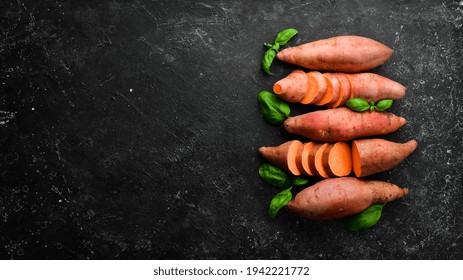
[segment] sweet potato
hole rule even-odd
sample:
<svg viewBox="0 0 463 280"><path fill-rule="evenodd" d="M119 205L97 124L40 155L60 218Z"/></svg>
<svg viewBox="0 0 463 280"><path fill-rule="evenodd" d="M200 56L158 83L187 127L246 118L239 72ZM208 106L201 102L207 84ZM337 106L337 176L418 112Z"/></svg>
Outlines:
<svg viewBox="0 0 463 280"><path fill-rule="evenodd" d="M339 142L335 143L332 143L323 151L322 162L324 169L329 177L341 177L346 176L350 174L352 170L352 164L351 147L347 143L343 142Z"/></svg>
<svg viewBox="0 0 463 280"><path fill-rule="evenodd" d="M351 98L352 86L350 80L347 75L348 74L342 73L333 73L333 74L338 80L340 93L337 101L336 102L327 104L326 107L331 108L336 108L346 103L348 99L353 98L352 96Z"/></svg>
<svg viewBox="0 0 463 280"><path fill-rule="evenodd" d="M332 73L328 72L323 74L319 72L313 71L308 72L305 78L302 70L294 70L291 74L274 84L274 92L280 96L280 98L288 102L299 102L303 104L314 104L318 106L325 106L329 108L334 108L345 105L348 99L356 97L371 101L377 102L384 99L391 99L396 100L405 98L406 89L403 85L388 78L372 73L344 74L346 73ZM340 93L343 99L338 99Z"/></svg>
<svg viewBox="0 0 463 280"><path fill-rule="evenodd" d="M267 160L271 163L280 168L296 176L302 175L298 167L297 168L296 160L298 152L300 148L303 144L297 140L292 140L275 147L261 147L258 152Z"/></svg>
<svg viewBox="0 0 463 280"><path fill-rule="evenodd" d="M391 169L397 166L407 158L412 153L416 150L418 144L415 140L411 140L405 143L396 143L382 139L362 139L352 141L352 153L353 169L356 177L363 177Z"/></svg>
<svg viewBox="0 0 463 280"><path fill-rule="evenodd" d="M339 101L341 94L341 85L338 79L334 73L325 73L324 76L330 80L332 88L333 93L330 101L327 103L325 105L330 108Z"/></svg>
<svg viewBox="0 0 463 280"><path fill-rule="evenodd" d="M385 99L391 99L396 100L404 98L406 90L404 86L392 80L374 73L362 73L358 74L353 74L349 75L352 85L353 98L354 97L362 98L368 101L372 100L376 102Z"/></svg>
<svg viewBox="0 0 463 280"><path fill-rule="evenodd" d="M286 119L283 124L284 129L291 133L303 136L311 140L329 142L344 141L371 136L387 134L397 130L405 124L406 120L391 113L385 112L368 111L364 112L356 112L344 107L315 111Z"/></svg>
<svg viewBox="0 0 463 280"><path fill-rule="evenodd" d="M368 71L382 64L388 60L393 53L392 49L372 39L359 36L337 36L308 43L294 47L284 49L277 53L276 57L281 61L301 66L305 68L313 70L336 71L351 73Z"/></svg>
<svg viewBox="0 0 463 280"><path fill-rule="evenodd" d="M329 76L325 75L323 75L325 79L327 87L326 91L324 93L320 93L318 94L322 94L322 98L318 101L312 103L318 106L321 106L329 103L334 99L335 89L334 87L338 85L338 84L333 85L334 80L332 80Z"/></svg>
<svg viewBox="0 0 463 280"><path fill-rule="evenodd" d="M317 71L312 71L307 73L307 75L309 83L309 91L306 96L300 103L305 104L316 103L320 101L323 97L323 96L327 89L327 85L326 80L322 73L321 73Z"/></svg>
<svg viewBox="0 0 463 280"><path fill-rule="evenodd" d="M315 152L315 156L310 158L309 165L312 168L313 165L313 174L316 176L324 178L329 178L329 176L323 165L323 159L324 151L328 148L329 144L329 143L320 144Z"/></svg>
<svg viewBox="0 0 463 280"><path fill-rule="evenodd" d="M299 149L296 159L296 163L298 168L301 173L301 175L309 176L313 176L313 173L310 168L309 163L309 154L314 145L314 143L312 142L308 142L303 144Z"/></svg>
<svg viewBox="0 0 463 280"><path fill-rule="evenodd" d="M308 79L307 75L304 71L300 70L293 70L289 75L275 83L273 87L273 91L283 100L294 103L299 102L306 96L309 90L308 83Z"/></svg>
<svg viewBox="0 0 463 280"><path fill-rule="evenodd" d="M366 181L350 177L325 179L299 192L286 206L288 210L304 218L316 220L324 220L337 219L356 214L364 210L373 204L390 202L404 196L408 193L408 189L399 187L390 183L379 181Z"/></svg>

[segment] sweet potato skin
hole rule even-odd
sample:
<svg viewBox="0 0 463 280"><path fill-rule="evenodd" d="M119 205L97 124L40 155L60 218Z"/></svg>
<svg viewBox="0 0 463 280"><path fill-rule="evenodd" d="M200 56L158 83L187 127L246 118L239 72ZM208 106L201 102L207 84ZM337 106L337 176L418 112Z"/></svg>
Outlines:
<svg viewBox="0 0 463 280"><path fill-rule="evenodd" d="M293 103L300 102L306 95L308 91L308 79L307 75L304 71L300 70L294 70L286 77L274 84L273 90L281 99L287 102Z"/></svg>
<svg viewBox="0 0 463 280"><path fill-rule="evenodd" d="M372 39L359 36L337 36L308 43L294 47L285 49L277 53L276 57L280 60L289 63L301 66L308 69L330 71L337 71L351 73L368 71L382 64L388 60L393 53L392 49Z"/></svg>
<svg viewBox="0 0 463 280"><path fill-rule="evenodd" d="M392 132L403 126L406 122L406 120L391 113L385 112L368 111L364 112L355 112L345 107L315 111L286 119L283 124L284 129L291 133L303 136L312 140L327 142L342 141L348 141L357 138L379 135L384 135Z"/></svg>
<svg viewBox="0 0 463 280"><path fill-rule="evenodd" d="M405 87L399 83L387 78L377 74L371 73L361 73L359 74L353 74L349 75L353 88L353 96L355 97L362 98L368 101L372 100L376 102L385 99L391 99L396 100L405 98L406 91Z"/></svg>
<svg viewBox="0 0 463 280"><path fill-rule="evenodd" d="M329 220L341 218L359 213L375 203L381 203L390 202L404 196L408 193L408 189L399 187L390 183L379 181L367 181L349 177L344 177L340 178L335 178L325 179L299 192L286 206L288 210L304 218L314 220Z"/></svg>
<svg viewBox="0 0 463 280"><path fill-rule="evenodd" d="M359 140L354 140L352 144L353 149L354 171L356 177L363 177L391 169L402 163L409 155L415 151L418 145L417 141L413 140L403 143L397 143L381 139L361 139Z"/></svg>

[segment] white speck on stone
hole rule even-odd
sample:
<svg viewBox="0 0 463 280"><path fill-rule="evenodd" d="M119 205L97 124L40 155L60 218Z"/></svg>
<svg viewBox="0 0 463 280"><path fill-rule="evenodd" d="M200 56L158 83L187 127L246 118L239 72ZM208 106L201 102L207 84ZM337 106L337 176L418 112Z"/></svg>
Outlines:
<svg viewBox="0 0 463 280"><path fill-rule="evenodd" d="M129 92L133 92L133 89L129 89Z"/></svg>

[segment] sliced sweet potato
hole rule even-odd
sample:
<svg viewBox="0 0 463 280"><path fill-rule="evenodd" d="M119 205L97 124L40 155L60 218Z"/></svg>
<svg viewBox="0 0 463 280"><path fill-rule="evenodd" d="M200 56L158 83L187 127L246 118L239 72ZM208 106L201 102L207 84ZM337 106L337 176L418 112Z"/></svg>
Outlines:
<svg viewBox="0 0 463 280"><path fill-rule="evenodd" d="M323 76L327 84L326 91L323 93L319 93L322 94L322 98L317 102L314 102L312 103L318 106L322 106L327 104L332 101L334 93L334 87L332 82L330 78L324 75Z"/></svg>
<svg viewBox="0 0 463 280"><path fill-rule="evenodd" d="M344 73L336 72L338 73L334 73L334 74L337 78L340 84L340 92L341 92L340 96L335 104L333 104L332 108L334 108L345 105L345 104L350 97L351 96L352 86L348 77L349 76Z"/></svg>
<svg viewBox="0 0 463 280"><path fill-rule="evenodd" d="M325 106L329 108L334 108L338 106L332 106L335 105L337 103L341 95L341 86L339 81L334 73L324 73L324 76L329 78L331 82L333 89L333 93L331 101L328 102Z"/></svg>
<svg viewBox="0 0 463 280"><path fill-rule="evenodd" d="M302 163L302 167L304 171L307 175L313 176L313 173L311 169L310 170L309 159L309 155L314 146L314 142L308 142L304 144L304 148L302 154L302 159L301 157Z"/></svg>
<svg viewBox="0 0 463 280"><path fill-rule="evenodd" d="M346 176L350 174L352 170L352 165L351 148L347 143L343 142L337 142L331 144L324 150L322 160L323 166L325 170L329 177L341 177Z"/></svg>
<svg viewBox="0 0 463 280"><path fill-rule="evenodd" d="M309 90L306 96L300 103L305 104L313 104L318 102L322 99L325 92L326 92L327 86L326 80L322 73L321 73L317 71L311 71L307 73L307 76L309 80Z"/></svg>
<svg viewBox="0 0 463 280"><path fill-rule="evenodd" d="M323 143L317 150L314 159L314 164L315 168L313 171L313 173L317 176L325 178L329 178L329 176L325 169L323 165L323 156L325 149L331 144L329 143Z"/></svg>

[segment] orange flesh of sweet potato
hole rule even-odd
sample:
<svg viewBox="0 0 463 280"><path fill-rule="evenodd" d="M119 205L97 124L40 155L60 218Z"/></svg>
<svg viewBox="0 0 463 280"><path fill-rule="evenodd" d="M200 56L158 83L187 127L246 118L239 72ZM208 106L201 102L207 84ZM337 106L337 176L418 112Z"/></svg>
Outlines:
<svg viewBox="0 0 463 280"><path fill-rule="evenodd" d="M347 143L343 142L331 143L328 148L324 150L323 159L323 164L324 168L328 175L328 177L339 177L346 176L350 174L352 170L352 165L351 148Z"/></svg>
<svg viewBox="0 0 463 280"><path fill-rule="evenodd" d="M308 69L314 70L337 71L349 73L362 72L372 69L382 64L388 60L394 51L383 44L371 39L359 36L338 36L331 38L320 40L289 48L284 49L277 53L276 57L280 60L289 63L301 66Z"/></svg>
<svg viewBox="0 0 463 280"><path fill-rule="evenodd" d="M341 85L338 79L334 73L324 73L324 76L328 77L330 80L333 87L333 95L331 101L326 104L325 106L329 108L333 108L338 106L333 106L337 104L340 98L342 99Z"/></svg>
<svg viewBox="0 0 463 280"><path fill-rule="evenodd" d="M368 101L372 100L376 102L385 99L391 99L396 100L404 98L406 90L404 86L392 80L374 73L362 73L358 74L353 74L349 75L352 84L353 90L353 98L362 98Z"/></svg>
<svg viewBox="0 0 463 280"><path fill-rule="evenodd" d="M405 143L396 143L382 139L362 139L352 141L352 157L354 173L356 177L363 177L391 169L397 166L401 163L412 153L416 150L418 144L415 140L411 140Z"/></svg>
<svg viewBox="0 0 463 280"><path fill-rule="evenodd" d="M293 103L300 102L306 95L309 89L308 86L308 80L307 76L305 72L301 70L293 70L289 75L275 83L273 87L274 93L278 95L280 99L289 102Z"/></svg>
<svg viewBox="0 0 463 280"><path fill-rule="evenodd" d="M323 97L323 96L327 89L327 84L325 78L322 73L321 73L317 71L312 71L307 73L307 75L309 79L309 92L307 96L300 102L303 104L311 104L319 102Z"/></svg>
<svg viewBox="0 0 463 280"><path fill-rule="evenodd" d="M301 141L295 140L289 141L275 147L263 147L259 148L259 153L267 160L274 165L298 177L301 174L297 166L296 161L297 154L299 149L302 145Z"/></svg>
<svg viewBox="0 0 463 280"><path fill-rule="evenodd" d="M325 92L324 93L320 92L318 93L321 94L322 94L322 98L317 102L314 102L315 105L320 106L327 104L332 101L334 94L334 86L331 79L328 77L324 75L323 75L327 85L327 88Z"/></svg>
<svg viewBox="0 0 463 280"><path fill-rule="evenodd" d="M296 163L298 168L301 173L301 175L309 176L313 176L313 173L312 173L308 164L308 157L310 150L313 146L313 142L307 142L309 143L304 143L299 149L298 154L296 159Z"/></svg>
<svg viewBox="0 0 463 280"><path fill-rule="evenodd" d="M323 178L329 178L329 176L326 171L323 164L323 159L324 151L328 148L329 144L330 143L325 143L320 146L315 155L314 162L315 169L314 174Z"/></svg>
<svg viewBox="0 0 463 280"><path fill-rule="evenodd" d="M305 104L309 104L317 97L319 89L318 81L312 76L307 73L308 85L308 91L306 95L301 101L300 103Z"/></svg>
<svg viewBox="0 0 463 280"><path fill-rule="evenodd" d="M317 170L315 166L315 158L318 151L322 145L322 143L312 142L313 143L308 155L308 164L313 176L316 176L321 177Z"/></svg>
<svg viewBox="0 0 463 280"><path fill-rule="evenodd" d="M325 179L299 192L286 206L288 210L304 218L316 220L328 220L341 218L359 213L375 203L384 203L393 201L404 196L408 193L408 189L399 187L390 183L379 181L366 181L350 177L335 178Z"/></svg>
<svg viewBox="0 0 463 280"><path fill-rule="evenodd" d="M314 143L313 142L309 142L304 144L304 149L302 155L302 165L303 169L307 175L313 176L313 173L310 168L309 161L309 156L310 152L313 148L314 147Z"/></svg>
<svg viewBox="0 0 463 280"><path fill-rule="evenodd" d="M355 112L345 107L315 111L286 119L283 124L284 129L291 133L303 136L311 140L329 142L344 141L371 136L388 134L400 128L406 123L406 119L387 112Z"/></svg>
<svg viewBox="0 0 463 280"><path fill-rule="evenodd" d="M331 108L337 108L337 107L345 105L345 104L349 98L350 100L351 93L351 89L352 87L349 79L347 74L341 73L337 72L339 73L334 73L338 80L340 85L340 96L337 102L335 103L331 106L328 107Z"/></svg>

